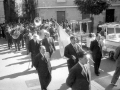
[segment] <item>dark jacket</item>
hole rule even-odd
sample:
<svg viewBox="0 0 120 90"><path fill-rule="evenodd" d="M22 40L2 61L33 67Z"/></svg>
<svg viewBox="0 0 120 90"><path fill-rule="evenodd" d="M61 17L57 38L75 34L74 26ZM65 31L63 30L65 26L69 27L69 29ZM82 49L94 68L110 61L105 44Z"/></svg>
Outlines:
<svg viewBox="0 0 120 90"><path fill-rule="evenodd" d="M56 51L55 46L54 39L51 37L50 37L48 42L47 38L44 38L42 41L42 45L44 45L46 49L46 51L50 53L50 57L55 49Z"/></svg>
<svg viewBox="0 0 120 90"><path fill-rule="evenodd" d="M49 29L50 35L50 36L54 36L56 33L55 28L51 28Z"/></svg>
<svg viewBox="0 0 120 90"><path fill-rule="evenodd" d="M31 52L33 54L37 55L39 53L39 49L41 44L41 41L37 41L37 42L36 44L32 38L29 42L28 48L29 52Z"/></svg>
<svg viewBox="0 0 120 90"><path fill-rule="evenodd" d="M6 39L8 40L12 40L12 37L9 32L6 32Z"/></svg>
<svg viewBox="0 0 120 90"><path fill-rule="evenodd" d="M83 51L81 47L79 46L81 45L76 44L76 49L73 47L71 43L70 44L66 46L64 52L64 56L68 58L68 64L71 64L72 66L76 64L78 62L77 53L81 51ZM76 58L76 62L74 62L73 58L72 60L72 56L73 54ZM78 51L76 51L77 48Z"/></svg>
<svg viewBox="0 0 120 90"><path fill-rule="evenodd" d="M50 64L46 57L42 57L44 56L40 53L38 53L35 58L34 64L35 68L41 72L50 71L51 71L51 68L49 68L49 65L51 67L51 65L48 64Z"/></svg>
<svg viewBox="0 0 120 90"><path fill-rule="evenodd" d="M120 47L119 45L116 49L114 56L114 58L116 61L116 67L120 67Z"/></svg>
<svg viewBox="0 0 120 90"><path fill-rule="evenodd" d="M102 47L98 42L97 40L93 40L92 42L91 40L90 49L92 52L93 60L95 60L97 58L101 58L102 56Z"/></svg>
<svg viewBox="0 0 120 90"><path fill-rule="evenodd" d="M28 44L30 40L30 38L29 33L25 33L27 34L24 34L24 39L26 44L27 43Z"/></svg>
<svg viewBox="0 0 120 90"><path fill-rule="evenodd" d="M73 90L90 90L90 78L88 70L87 70L85 75L85 72L82 66L78 63L76 65L71 68L69 75L66 81L67 86L71 87L72 89Z"/></svg>
<svg viewBox="0 0 120 90"><path fill-rule="evenodd" d="M51 67L50 69L48 63L49 63L45 57L44 58L40 52L38 55L37 53L37 57L36 55L34 62L34 65L38 73L40 82L42 88L47 88L47 87L49 84L51 80Z"/></svg>

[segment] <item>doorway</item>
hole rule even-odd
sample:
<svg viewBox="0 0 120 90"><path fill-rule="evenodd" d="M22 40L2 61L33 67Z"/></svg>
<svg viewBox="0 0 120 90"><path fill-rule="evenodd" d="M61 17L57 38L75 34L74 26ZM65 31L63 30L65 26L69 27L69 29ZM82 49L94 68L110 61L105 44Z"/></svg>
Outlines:
<svg viewBox="0 0 120 90"><path fill-rule="evenodd" d="M82 23L82 28L83 32L87 33L87 32L93 32L94 20L93 21L88 23L88 31L87 30L87 24L86 23ZM90 14L82 14L82 19L90 19Z"/></svg>
<svg viewBox="0 0 120 90"><path fill-rule="evenodd" d="M65 20L65 11L57 11L57 22L60 23L64 22Z"/></svg>
<svg viewBox="0 0 120 90"><path fill-rule="evenodd" d="M115 9L107 9L106 12L106 20L105 20L107 23L112 22L114 22L114 17Z"/></svg>

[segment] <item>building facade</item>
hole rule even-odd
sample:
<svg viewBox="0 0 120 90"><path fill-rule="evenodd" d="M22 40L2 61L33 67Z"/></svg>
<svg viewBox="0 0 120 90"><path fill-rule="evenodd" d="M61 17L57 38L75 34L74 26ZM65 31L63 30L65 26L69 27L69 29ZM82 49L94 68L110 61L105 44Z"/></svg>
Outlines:
<svg viewBox="0 0 120 90"><path fill-rule="evenodd" d="M78 6L75 6L73 2L75 0L38 0L38 8L37 9L40 17L44 19L48 19L53 18L57 20L59 22L66 20L69 20L67 21L72 20L81 20L82 18L81 13L80 15L80 11L78 11L76 7Z"/></svg>
<svg viewBox="0 0 120 90"><path fill-rule="evenodd" d="M3 0L0 0L0 23L4 23L5 22L4 9Z"/></svg>
<svg viewBox="0 0 120 90"><path fill-rule="evenodd" d="M37 0L38 6L37 5L38 16L39 16L43 19L48 19L52 18L57 20L59 23L65 20L69 20L67 21L74 20L81 20L85 18L87 18L90 16L88 15L82 15L80 11L78 10L76 5L74 4L74 0ZM110 9L108 9L99 15L94 16L94 26L98 26L96 25L100 22L98 21L107 22L120 21L120 0L111 0L112 4L113 5L108 8Z"/></svg>

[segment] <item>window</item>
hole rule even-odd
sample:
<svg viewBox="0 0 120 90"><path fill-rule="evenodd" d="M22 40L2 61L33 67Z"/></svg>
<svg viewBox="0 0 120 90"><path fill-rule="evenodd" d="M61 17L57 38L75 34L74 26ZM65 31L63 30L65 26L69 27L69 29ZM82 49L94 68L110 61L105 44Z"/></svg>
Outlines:
<svg viewBox="0 0 120 90"><path fill-rule="evenodd" d="M120 33L120 28L116 28L116 33Z"/></svg>
<svg viewBox="0 0 120 90"><path fill-rule="evenodd" d="M110 34L114 34L114 28L107 28L107 33Z"/></svg>

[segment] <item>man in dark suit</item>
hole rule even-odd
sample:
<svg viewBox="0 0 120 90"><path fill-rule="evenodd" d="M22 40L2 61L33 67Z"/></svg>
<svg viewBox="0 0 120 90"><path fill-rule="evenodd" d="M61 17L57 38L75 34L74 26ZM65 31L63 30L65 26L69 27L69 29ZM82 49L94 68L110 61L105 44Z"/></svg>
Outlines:
<svg viewBox="0 0 120 90"><path fill-rule="evenodd" d="M17 50L20 51L20 37L21 39L20 34L20 32L17 28L11 32L12 38L15 45L16 52Z"/></svg>
<svg viewBox="0 0 120 90"><path fill-rule="evenodd" d="M33 37L34 38L29 41L28 49L31 54L32 64L31 68L32 67L33 67L34 60L35 56L39 53L39 48L41 44L41 41L38 40L38 35L34 34Z"/></svg>
<svg viewBox="0 0 120 90"><path fill-rule="evenodd" d="M32 37L32 32L31 34L29 30L28 29L24 35L25 44L26 46L27 54L29 54L28 45L29 47L29 41L30 41Z"/></svg>
<svg viewBox="0 0 120 90"><path fill-rule="evenodd" d="M12 37L10 33L10 31L6 31L6 37L8 44L8 49L11 49L12 47L13 42L12 41Z"/></svg>
<svg viewBox="0 0 120 90"><path fill-rule="evenodd" d="M69 70L78 62L77 53L81 51L83 51L83 50L80 46L80 45L76 43L76 38L73 36L71 36L70 39L71 43L66 46L64 52L64 56L68 58L67 65L68 63L68 70Z"/></svg>
<svg viewBox="0 0 120 90"><path fill-rule="evenodd" d="M77 64L72 67L66 81L67 87L68 85L71 89L72 87L72 90L91 90L90 79L90 75L89 70L87 66L88 62L88 60L85 54L83 53L85 52L79 52L78 54L78 58L79 60Z"/></svg>
<svg viewBox="0 0 120 90"><path fill-rule="evenodd" d="M99 76L100 72L99 71L100 64L102 56L102 48L100 40L100 34L97 33L96 35L96 39L92 41L91 40L90 49L92 53L92 55L94 62L94 70L96 75Z"/></svg>
<svg viewBox="0 0 120 90"><path fill-rule="evenodd" d="M97 26L97 32L100 33L100 32L102 29L103 28L99 27L102 23L100 20Z"/></svg>
<svg viewBox="0 0 120 90"><path fill-rule="evenodd" d="M39 78L41 86L41 90L47 90L47 88L49 84L51 81L51 66L49 60L48 61L45 55L46 51L46 50L45 46L40 46L40 50L39 54L35 57L34 65L38 73Z"/></svg>
<svg viewBox="0 0 120 90"><path fill-rule="evenodd" d="M49 28L50 36L53 37L54 41L55 39L56 31L53 25L52 25L50 29Z"/></svg>
<svg viewBox="0 0 120 90"><path fill-rule="evenodd" d="M116 49L114 56L114 58L116 61L116 67L115 72L111 81L111 85L116 86L116 83L119 78L120 74L120 47L119 45Z"/></svg>
<svg viewBox="0 0 120 90"><path fill-rule="evenodd" d="M54 50L55 51L56 50L55 45L54 39L51 37L50 38L50 33L48 32L46 32L46 36L42 41L42 45L46 46L45 47L47 52L49 52L50 56L51 59L51 56Z"/></svg>

